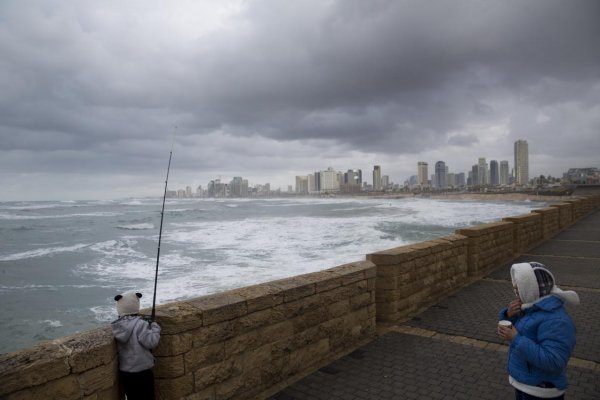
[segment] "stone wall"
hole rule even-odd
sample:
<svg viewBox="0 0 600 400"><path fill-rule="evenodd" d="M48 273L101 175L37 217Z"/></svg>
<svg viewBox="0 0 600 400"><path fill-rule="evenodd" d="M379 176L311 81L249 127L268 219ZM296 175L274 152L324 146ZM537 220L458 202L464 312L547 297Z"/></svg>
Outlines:
<svg viewBox="0 0 600 400"><path fill-rule="evenodd" d="M158 395L163 399L242 399L264 397L364 344L375 334L375 267L370 261L360 261L326 270L156 307L156 318L162 328L160 344L154 351L156 357L155 376ZM42 399L118 399L117 354L110 326L70 337L45 343L29 349L0 356L0 400Z"/></svg>
<svg viewBox="0 0 600 400"><path fill-rule="evenodd" d="M513 223L505 221L500 222L484 224L457 230L456 233L468 237L467 257L469 276L474 277L479 277L489 272L495 268L511 259L514 255L513 244Z"/></svg>
<svg viewBox="0 0 600 400"><path fill-rule="evenodd" d="M573 215L573 210L572 212L573 205L570 203L564 202L566 203L562 203L552 204L551 207L559 208L559 226L561 230L569 226L574 222Z"/></svg>
<svg viewBox="0 0 600 400"><path fill-rule="evenodd" d="M581 217L600 208L600 195L553 205L529 214L506 218L502 221L457 230L456 234L429 241L367 254L367 260L339 266L327 270L160 306L155 314L163 329L159 346L155 349L156 363L155 372L157 390L161 399L211 400L230 399L262 399L360 346L375 336L377 321L387 323L399 321L434 303L451 292L490 272L541 241L551 237L574 222L576 216ZM39 399L119 400L116 347L109 326L48 342L16 352L0 355L0 400Z"/></svg>
<svg viewBox="0 0 600 400"><path fill-rule="evenodd" d="M541 228L543 239L546 240L552 237L557 234L560 230L559 217L559 209L555 207L549 207L531 211L541 215L541 220L542 228Z"/></svg>
<svg viewBox="0 0 600 400"><path fill-rule="evenodd" d="M543 241L544 237L544 230L542 224L542 215L539 213L533 212L528 214L511 217L503 218L503 221L511 222L513 225L513 255L516 256L525 252Z"/></svg>
<svg viewBox="0 0 600 400"><path fill-rule="evenodd" d="M367 255L367 259L377 265L376 299L377 305L377 321L388 322L396 321L414 312L424 306L434 303L448 294L452 289L463 285L468 276L467 255L468 238L460 235L453 235L438 239L395 248Z"/></svg>

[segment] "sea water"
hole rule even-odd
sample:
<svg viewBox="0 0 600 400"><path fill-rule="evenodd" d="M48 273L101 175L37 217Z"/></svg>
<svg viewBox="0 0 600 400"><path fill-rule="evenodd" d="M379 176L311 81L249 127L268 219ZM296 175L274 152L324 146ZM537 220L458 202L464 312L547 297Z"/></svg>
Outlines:
<svg viewBox="0 0 600 400"><path fill-rule="evenodd" d="M368 253L447 235L462 227L499 220L504 217L527 213L533 208L542 207L542 203L453 201L429 199L305 198L271 199L168 199L165 208L158 281L157 304L166 303L329 268L338 265L364 259ZM106 201L30 202L0 202L0 352L7 352L109 323L116 318L113 296L127 290L143 292L142 307L150 307L152 302L162 198Z"/></svg>

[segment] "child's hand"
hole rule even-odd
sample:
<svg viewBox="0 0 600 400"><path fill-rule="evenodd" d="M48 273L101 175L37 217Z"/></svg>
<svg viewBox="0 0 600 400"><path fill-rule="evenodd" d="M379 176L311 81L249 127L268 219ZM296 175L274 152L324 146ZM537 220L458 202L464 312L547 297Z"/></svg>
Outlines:
<svg viewBox="0 0 600 400"><path fill-rule="evenodd" d="M499 325L497 329L497 333L503 340L512 341L516 335L517 336L518 332L514 326L514 325L509 326L511 327L501 326Z"/></svg>
<svg viewBox="0 0 600 400"><path fill-rule="evenodd" d="M521 312L522 301L520 299L516 299L509 303L506 314L510 318L511 318L516 315L519 315Z"/></svg>

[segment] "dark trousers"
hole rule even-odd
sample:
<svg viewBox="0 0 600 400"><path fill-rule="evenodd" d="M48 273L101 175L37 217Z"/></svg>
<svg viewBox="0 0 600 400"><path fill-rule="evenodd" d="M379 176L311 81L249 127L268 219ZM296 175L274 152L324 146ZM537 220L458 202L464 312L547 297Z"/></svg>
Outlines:
<svg viewBox="0 0 600 400"><path fill-rule="evenodd" d="M544 399L524 393L516 389L515 390L515 400L564 400L565 398L564 394L558 397L556 397L549 399Z"/></svg>
<svg viewBox="0 0 600 400"><path fill-rule="evenodd" d="M152 369L142 371L133 373L129 372L119 371L120 383L127 397L127 400L155 400L154 383L154 378Z"/></svg>

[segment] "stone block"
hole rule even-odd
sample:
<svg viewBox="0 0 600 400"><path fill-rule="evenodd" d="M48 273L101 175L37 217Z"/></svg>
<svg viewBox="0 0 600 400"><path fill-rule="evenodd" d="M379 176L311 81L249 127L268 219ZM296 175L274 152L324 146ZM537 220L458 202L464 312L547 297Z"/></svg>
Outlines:
<svg viewBox="0 0 600 400"><path fill-rule="evenodd" d="M52 381L70 374L70 366L68 360L68 353L66 349L60 345L60 341L42 343L34 347L25 349L17 352L4 354L0 355L0 396L26 388L42 384L46 382Z"/></svg>
<svg viewBox="0 0 600 400"><path fill-rule="evenodd" d="M209 387L205 389L185 397L184 400L215 400L216 396L215 387L213 386L214 387Z"/></svg>
<svg viewBox="0 0 600 400"><path fill-rule="evenodd" d="M242 368L241 361L235 357L210 366L198 369L194 373L194 391L199 391L203 390L209 386L219 383L241 374L242 372Z"/></svg>
<svg viewBox="0 0 600 400"><path fill-rule="evenodd" d="M214 324L213 324L190 331L191 336L192 334L193 347L201 347L213 343L220 342L235 336L234 325L233 321L226 321Z"/></svg>
<svg viewBox="0 0 600 400"><path fill-rule="evenodd" d="M350 300L350 310L354 310L358 308L362 308L367 306L372 303L371 302L371 292L367 292L353 297Z"/></svg>
<svg viewBox="0 0 600 400"><path fill-rule="evenodd" d="M203 367L221 362L225 359L225 342L219 342L217 343L193 348L184 355L185 371L194 371Z"/></svg>
<svg viewBox="0 0 600 400"><path fill-rule="evenodd" d="M247 309L249 313L269 308L282 303L284 300L284 295L279 288L268 283L255 285L232 290L232 293L246 299Z"/></svg>
<svg viewBox="0 0 600 400"><path fill-rule="evenodd" d="M28 387L27 388L7 395L2 395L0 398L4 400L21 400L44 399L78 400L81 398L81 394L77 380L75 375L72 375L49 381L41 385Z"/></svg>
<svg viewBox="0 0 600 400"><path fill-rule="evenodd" d="M84 395L89 395L95 392L108 389L118 384L118 373L117 362L115 359L112 363L88 370L80 374L77 378L80 389Z"/></svg>
<svg viewBox="0 0 600 400"><path fill-rule="evenodd" d="M61 344L69 352L68 360L72 373L77 373L103 365L109 364L115 360L117 356L116 346L110 326L97 329L66 337L58 340Z"/></svg>
<svg viewBox="0 0 600 400"><path fill-rule="evenodd" d="M326 307L321 307L314 310L307 312L292 319L294 333L298 333L316 325L320 324L328 319L328 313Z"/></svg>
<svg viewBox="0 0 600 400"><path fill-rule="evenodd" d="M156 363L154 373L156 378L167 379L178 377L184 375L186 371L185 372L184 354L179 355L166 357L156 357Z"/></svg>
<svg viewBox="0 0 600 400"><path fill-rule="evenodd" d="M194 393L194 376L191 372L179 377L167 379L155 379L155 387L158 400L159 399L181 399Z"/></svg>
<svg viewBox="0 0 600 400"><path fill-rule="evenodd" d="M281 290L284 296L284 302L291 302L315 294L315 284L312 279L302 276L298 276L270 282L269 283Z"/></svg>
<svg viewBox="0 0 600 400"><path fill-rule="evenodd" d="M324 355L329 354L329 339L321 339L320 341L299 349L293 352L289 356L289 363L285 368L289 374L294 374L306 371L311 366L324 359Z"/></svg>
<svg viewBox="0 0 600 400"><path fill-rule="evenodd" d="M161 335L171 335L195 329L203 325L202 311L185 302L176 302L157 306L155 310L157 323L161 326Z"/></svg>
<svg viewBox="0 0 600 400"><path fill-rule="evenodd" d="M284 311L284 307L276 307L254 312L240 317L232 321L236 334L239 334L254 330L263 326L281 321L287 318L287 316Z"/></svg>
<svg viewBox="0 0 600 400"><path fill-rule="evenodd" d="M170 335L161 335L160 341L157 347L153 351L154 356L172 356L185 353L191 349L193 344L193 335L189 332L178 333L180 334Z"/></svg>
<svg viewBox="0 0 600 400"><path fill-rule="evenodd" d="M202 312L203 322L204 326L233 319L240 316L247 314L247 308L246 299L243 297L230 291L201 297L186 301L186 302Z"/></svg>

